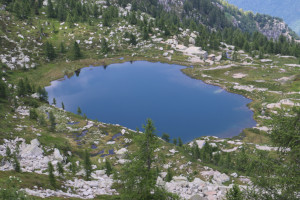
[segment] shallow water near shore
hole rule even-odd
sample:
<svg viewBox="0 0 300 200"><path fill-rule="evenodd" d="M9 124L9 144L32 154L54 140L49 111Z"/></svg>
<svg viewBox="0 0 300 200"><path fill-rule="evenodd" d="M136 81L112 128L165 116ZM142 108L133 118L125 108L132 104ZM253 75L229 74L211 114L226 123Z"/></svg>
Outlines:
<svg viewBox="0 0 300 200"><path fill-rule="evenodd" d="M108 66L92 67L86 67L77 72L70 78L54 81L46 89L49 95L50 104L55 97L59 108L63 100L66 110L76 113L78 105L88 118L98 120L107 123L119 124L132 129L138 128L142 131L142 124L144 124L147 118L151 118L154 122L158 134L167 133L173 138L181 137L184 142L188 142L195 138L202 136L207 136L230 137L238 134L245 128L254 127L256 123L253 119L253 113L246 105L252 101L240 95L227 92L219 87L206 84L199 80L192 79L181 72L184 66L170 64L154 63L143 61L137 61L132 63L128 62L120 64L113 64Z"/></svg>

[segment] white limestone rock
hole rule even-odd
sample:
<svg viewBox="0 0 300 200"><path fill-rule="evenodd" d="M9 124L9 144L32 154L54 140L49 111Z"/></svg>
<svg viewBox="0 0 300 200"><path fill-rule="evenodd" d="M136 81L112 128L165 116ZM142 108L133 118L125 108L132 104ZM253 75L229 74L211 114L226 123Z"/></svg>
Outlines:
<svg viewBox="0 0 300 200"><path fill-rule="evenodd" d="M55 160L59 161L60 162L64 160L63 156L61 155L59 150L56 148L55 147L53 155Z"/></svg>

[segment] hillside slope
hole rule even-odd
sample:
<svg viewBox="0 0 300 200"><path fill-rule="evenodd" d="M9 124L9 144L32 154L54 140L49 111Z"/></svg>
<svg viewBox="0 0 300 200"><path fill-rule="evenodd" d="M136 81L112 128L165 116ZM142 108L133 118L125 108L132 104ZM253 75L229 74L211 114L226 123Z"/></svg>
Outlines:
<svg viewBox="0 0 300 200"><path fill-rule="evenodd" d="M227 0L228 2L237 6L245 10L250 10L254 12L256 12L263 13L282 18L299 36L300 34L300 1L292 0L263 0L265 1L257 0Z"/></svg>

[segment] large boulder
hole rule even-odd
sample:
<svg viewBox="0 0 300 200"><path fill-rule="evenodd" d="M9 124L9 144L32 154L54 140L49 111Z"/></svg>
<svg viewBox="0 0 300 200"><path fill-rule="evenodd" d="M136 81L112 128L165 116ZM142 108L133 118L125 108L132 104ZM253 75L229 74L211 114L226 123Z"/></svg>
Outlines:
<svg viewBox="0 0 300 200"><path fill-rule="evenodd" d="M158 176L156 183L156 185L161 187L165 187L165 183L166 184L160 176Z"/></svg>
<svg viewBox="0 0 300 200"><path fill-rule="evenodd" d="M54 159L60 162L63 161L63 157L60 153L60 151L56 148L55 147L53 155Z"/></svg>
<svg viewBox="0 0 300 200"><path fill-rule="evenodd" d="M189 43L195 45L195 39L191 37L189 39Z"/></svg>
<svg viewBox="0 0 300 200"><path fill-rule="evenodd" d="M38 140L37 139L33 139L35 140L32 140L30 145L28 145L24 143L21 145L20 152L21 157L26 158L24 157L33 156L38 157L43 155L43 151L39 146L40 144Z"/></svg>
<svg viewBox="0 0 300 200"><path fill-rule="evenodd" d="M119 159L123 159L126 155L126 153L129 151L125 148L123 148L119 149L116 153L116 155Z"/></svg>

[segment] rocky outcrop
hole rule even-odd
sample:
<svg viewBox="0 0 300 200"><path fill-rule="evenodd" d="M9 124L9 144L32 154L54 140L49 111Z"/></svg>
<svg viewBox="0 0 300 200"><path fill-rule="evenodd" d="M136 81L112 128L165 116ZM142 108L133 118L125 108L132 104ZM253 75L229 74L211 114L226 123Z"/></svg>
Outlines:
<svg viewBox="0 0 300 200"><path fill-rule="evenodd" d="M175 176L171 182L164 182L162 178L158 177L157 181L157 185L161 187L164 187L167 191L178 194L182 199L199 199L208 200L213 199L217 200L220 199L220 200L224 198L228 189L229 189L233 186L232 185L228 186L225 186L220 183L223 181L229 179L229 177L224 178L224 174L220 174L216 172L215 171L214 179L217 178L220 182L216 184L216 183L207 182L202 180L198 178L196 178L191 182L188 181L186 177L180 176Z"/></svg>

